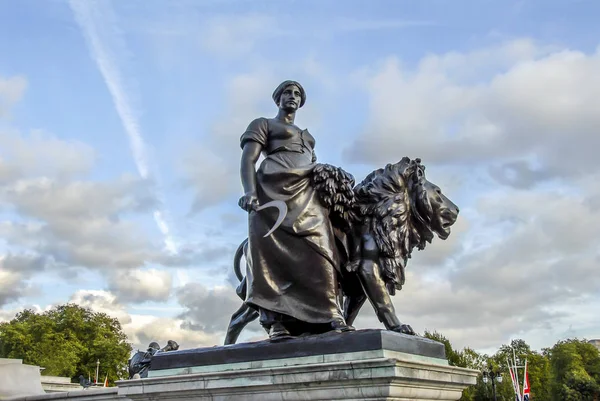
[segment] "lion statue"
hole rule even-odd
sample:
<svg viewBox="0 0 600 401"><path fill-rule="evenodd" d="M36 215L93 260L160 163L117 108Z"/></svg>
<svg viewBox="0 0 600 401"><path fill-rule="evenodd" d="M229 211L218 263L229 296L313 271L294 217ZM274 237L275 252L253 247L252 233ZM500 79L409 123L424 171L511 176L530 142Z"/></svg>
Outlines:
<svg viewBox="0 0 600 401"><path fill-rule="evenodd" d="M449 237L452 226L458 218L459 208L441 192L440 188L426 179L425 168L420 159L412 160L406 157L397 163L388 165L384 168L373 172L354 188L353 218L349 260L343 273L341 282L345 297L344 304L344 314L347 324L352 324L364 302L369 299L379 319L387 329L407 334L415 334L411 327L400 322L397 317L391 298L405 284L405 267L414 249L423 250L427 243L431 243L435 233L442 241Z"/></svg>
<svg viewBox="0 0 600 401"><path fill-rule="evenodd" d="M339 270L340 295L343 300L344 317L348 325L352 324L366 300L370 301L378 318L388 330L415 335L410 325L399 322L391 298L405 283L405 269L414 249L422 250L434 239L434 234L443 240L447 239L458 216L459 208L443 194L440 188L426 179L424 166L419 159L405 157L398 162L372 172L355 187L352 175L337 167L326 164L318 164L313 171L313 184L323 205L329 208L331 221L335 228L339 251L344 266ZM233 314L226 335L225 344L234 344L244 327L259 316L257 311L244 304ZM241 259L249 245L246 239L239 246L234 258L234 271L240 282L236 292L243 301L246 293L245 277L241 274Z"/></svg>

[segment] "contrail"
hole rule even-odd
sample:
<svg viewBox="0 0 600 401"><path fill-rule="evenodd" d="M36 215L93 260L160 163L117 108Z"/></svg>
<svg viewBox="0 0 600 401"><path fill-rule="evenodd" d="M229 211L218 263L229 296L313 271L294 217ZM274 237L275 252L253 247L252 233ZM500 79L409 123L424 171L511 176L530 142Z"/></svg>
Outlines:
<svg viewBox="0 0 600 401"><path fill-rule="evenodd" d="M140 175L144 179L151 177L145 144L141 132L137 116L132 106L133 102L125 88L123 75L116 61L119 54L124 57L127 53L127 48L119 32L119 28L108 0L99 1L91 0L68 0L77 22L86 40L90 54L99 69L111 95L115 107L130 142L130 146L136 166ZM172 237L166 220L161 210L155 210L154 215L155 222L165 239L165 245L170 252L177 253L177 247Z"/></svg>

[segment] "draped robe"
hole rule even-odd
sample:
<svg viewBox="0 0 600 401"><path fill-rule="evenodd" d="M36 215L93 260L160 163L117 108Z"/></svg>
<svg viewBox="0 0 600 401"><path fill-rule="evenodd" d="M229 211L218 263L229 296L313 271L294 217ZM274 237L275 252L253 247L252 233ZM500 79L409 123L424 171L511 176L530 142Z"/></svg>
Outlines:
<svg viewBox="0 0 600 401"><path fill-rule="evenodd" d="M343 320L337 297L337 285L336 272L340 263L335 244L335 236L328 216L329 212L319 201L317 194L311 184L311 172L315 165L313 158L315 140L309 132L275 119L259 118L251 122L241 139L241 148L249 141L254 141L262 145L264 158L256 173L257 196L260 204L275 200L281 200L287 203L288 212L282 224L268 238L262 238L274 224L278 213L276 209L271 208L249 213L249 236L246 274L247 290L245 302L252 307L279 313L309 323L327 323Z"/></svg>

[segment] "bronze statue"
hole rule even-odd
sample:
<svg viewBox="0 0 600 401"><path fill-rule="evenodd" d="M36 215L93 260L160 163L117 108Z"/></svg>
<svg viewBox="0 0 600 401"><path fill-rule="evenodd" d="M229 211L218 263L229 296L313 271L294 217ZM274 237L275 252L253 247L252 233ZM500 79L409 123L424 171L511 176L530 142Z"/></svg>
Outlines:
<svg viewBox="0 0 600 401"><path fill-rule="evenodd" d="M303 106L306 100L305 91L299 83L292 81L285 81L277 87L273 94L273 99L279 108L276 118L258 118L251 122L241 139L242 154L241 163L241 178L245 193L239 202L240 207L249 212L249 229L246 278L247 290L245 303L260 312L260 323L269 330L269 336L273 340L288 338L293 334L299 334L310 324L315 331L340 330L352 330L345 323L337 297L338 287L336 270L340 265L332 224L328 217L329 211L320 202L317 194L311 183L311 173L315 166L315 140L306 129L301 129L294 124L296 111ZM255 210L261 205L274 200L284 201L287 206L287 214L278 229L268 236L264 236L277 220L274 209ZM256 172L255 165L261 153L266 157Z"/></svg>
<svg viewBox="0 0 600 401"><path fill-rule="evenodd" d="M162 349L157 342L151 342L146 351L142 351L138 350L128 361L128 369L129 379L140 378L147 378L152 358L156 353L174 351L179 349L178 343L173 340L168 340L167 344Z"/></svg>
<svg viewBox="0 0 600 401"><path fill-rule="evenodd" d="M351 324L368 298L387 329L414 335L412 328L398 321L390 297L404 282L404 268L413 248L423 249L435 233L442 239L447 239L459 210L437 187L426 180L420 160L403 159L373 172L355 187L352 175L337 167L316 163L315 140L306 129L302 130L294 124L295 113L306 102L306 94L301 85L294 81L285 81L275 89L273 99L280 109L275 119L259 118L252 121L241 138L241 178L245 193L238 205L249 213L249 235L236 252L234 268L241 283L236 292L245 301L232 317L224 344L234 344L244 326L259 317L271 340L278 341L302 334L315 334L333 330L341 332L354 330ZM241 275L240 262L243 254L246 259L246 276ZM261 153L266 157L256 171L255 165Z"/></svg>
<svg viewBox="0 0 600 401"><path fill-rule="evenodd" d="M415 334L411 327L400 322L397 317L390 297L405 284L405 267L414 247L422 251L434 237L434 232L441 239L446 240L450 234L450 228L456 221L459 211L458 207L443 194L440 188L427 180L425 176L425 168L419 159L412 160L406 157L397 163L388 165L384 168L373 172L354 188L355 199L352 209L352 239L348 262L344 273L343 288L345 297L344 316L349 323L353 322L365 300L369 299L379 319L387 329L407 334Z"/></svg>

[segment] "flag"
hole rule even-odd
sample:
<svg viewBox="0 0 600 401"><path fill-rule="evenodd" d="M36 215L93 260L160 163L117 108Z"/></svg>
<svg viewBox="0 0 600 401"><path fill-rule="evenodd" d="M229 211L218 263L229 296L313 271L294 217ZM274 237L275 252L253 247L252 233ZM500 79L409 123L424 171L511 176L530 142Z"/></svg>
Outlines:
<svg viewBox="0 0 600 401"><path fill-rule="evenodd" d="M523 394L522 401L529 401L530 399L530 387L527 370L527 360L525 363L525 367L523 385Z"/></svg>
<svg viewBox="0 0 600 401"><path fill-rule="evenodd" d="M106 379L105 379L103 387L108 387L108 373L106 376Z"/></svg>

